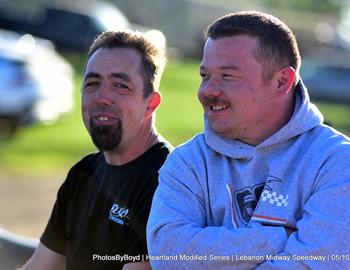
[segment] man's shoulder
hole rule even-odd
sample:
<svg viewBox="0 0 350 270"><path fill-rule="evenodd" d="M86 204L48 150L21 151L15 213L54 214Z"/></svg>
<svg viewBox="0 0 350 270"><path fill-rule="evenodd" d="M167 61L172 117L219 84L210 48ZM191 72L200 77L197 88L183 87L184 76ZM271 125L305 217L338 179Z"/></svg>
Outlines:
<svg viewBox="0 0 350 270"><path fill-rule="evenodd" d="M152 146L149 150L150 154L153 155L159 156L166 158L166 157L169 153L173 151L174 147L167 141L163 140L165 141L161 141Z"/></svg>
<svg viewBox="0 0 350 270"><path fill-rule="evenodd" d="M96 152L92 152L87 154L80 159L77 163L82 162L87 162L96 161L97 159L100 160L104 158L103 153L99 151L94 151Z"/></svg>
<svg viewBox="0 0 350 270"><path fill-rule="evenodd" d="M346 135L331 127L327 125L320 125L312 130L310 135L306 134L305 138L309 146L307 147L312 155L317 156L317 160L322 161L322 164L330 164L336 160L338 164L341 161L342 164L348 164L350 167L350 139Z"/></svg>
<svg viewBox="0 0 350 270"><path fill-rule="evenodd" d="M173 150L173 148L170 143L161 141L153 145L141 155L130 163L136 166L143 167L147 164L148 169L151 170L158 166L158 167L162 165L171 151Z"/></svg>
<svg viewBox="0 0 350 270"><path fill-rule="evenodd" d="M76 162L74 166L78 166L77 167L86 165L87 164L98 162L104 161L104 157L102 152L94 152L90 153L81 158L78 162Z"/></svg>
<svg viewBox="0 0 350 270"><path fill-rule="evenodd" d="M185 153L189 151L194 151L198 150L203 147L203 146L205 143L204 135L203 133L199 133L195 135L190 139L180 144L174 148L171 154L176 153L176 154Z"/></svg>
<svg viewBox="0 0 350 270"><path fill-rule="evenodd" d="M179 162L179 160L183 160L186 163L190 163L193 161L201 159L206 155L208 151L212 151L208 146L205 141L204 135L203 133L199 133L189 140L179 145L170 153L166 162L166 163Z"/></svg>
<svg viewBox="0 0 350 270"><path fill-rule="evenodd" d="M327 150L336 149L344 149L344 150L349 152L350 155L350 139L349 137L330 126L326 125L319 125L315 130L316 134L317 132L317 137L315 142L319 145L321 149L329 149Z"/></svg>
<svg viewBox="0 0 350 270"><path fill-rule="evenodd" d="M69 175L75 175L83 173L86 174L92 174L94 170L100 166L104 163L104 157L102 152L94 152L89 154L88 154L81 159L72 166L69 172Z"/></svg>

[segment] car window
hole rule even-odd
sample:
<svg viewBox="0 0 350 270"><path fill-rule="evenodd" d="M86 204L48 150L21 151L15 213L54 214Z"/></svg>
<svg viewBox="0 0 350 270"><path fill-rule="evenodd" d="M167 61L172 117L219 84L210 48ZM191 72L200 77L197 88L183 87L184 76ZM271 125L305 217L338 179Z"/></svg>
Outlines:
<svg viewBox="0 0 350 270"><path fill-rule="evenodd" d="M50 27L67 31L75 29L79 30L84 29L89 22L88 18L84 15L70 12L69 11L54 9L47 9L46 12L46 20L45 24Z"/></svg>
<svg viewBox="0 0 350 270"><path fill-rule="evenodd" d="M350 74L350 70L349 68L341 67L334 67L330 66L328 67L322 67L320 68L320 72L328 77L335 79L344 79L349 78Z"/></svg>
<svg viewBox="0 0 350 270"><path fill-rule="evenodd" d="M327 66L319 65L319 66L315 64L307 64L302 67L302 74L304 78L321 78L335 80L344 80L349 81L350 79L350 67L346 67L332 66L333 65Z"/></svg>

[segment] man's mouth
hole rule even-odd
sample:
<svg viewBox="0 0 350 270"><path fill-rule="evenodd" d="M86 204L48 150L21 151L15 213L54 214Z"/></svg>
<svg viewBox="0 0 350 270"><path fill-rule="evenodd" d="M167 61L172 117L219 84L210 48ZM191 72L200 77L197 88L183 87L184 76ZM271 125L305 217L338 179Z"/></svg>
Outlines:
<svg viewBox="0 0 350 270"><path fill-rule="evenodd" d="M107 121L112 119L112 118L105 116L101 116L94 118L97 119L97 120L102 122Z"/></svg>
<svg viewBox="0 0 350 270"><path fill-rule="evenodd" d="M229 108L228 106L224 105L211 105L209 106L210 110L215 111L221 111L226 109Z"/></svg>
<svg viewBox="0 0 350 270"><path fill-rule="evenodd" d="M93 118L95 123L98 124L103 124L101 125L108 124L114 124L117 120L118 118L115 116L111 114L101 113L99 113L93 116Z"/></svg>

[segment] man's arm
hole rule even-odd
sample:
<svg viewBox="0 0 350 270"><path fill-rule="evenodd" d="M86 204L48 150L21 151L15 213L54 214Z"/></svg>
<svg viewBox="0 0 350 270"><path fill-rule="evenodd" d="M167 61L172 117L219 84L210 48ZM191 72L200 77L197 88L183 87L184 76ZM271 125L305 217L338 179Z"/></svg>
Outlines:
<svg viewBox="0 0 350 270"><path fill-rule="evenodd" d="M277 269L293 270L294 269L313 269L317 270L338 269L350 269L350 206L350 164L348 155L341 155L340 150L331 156L323 166L320 171L316 180L313 194L308 199L303 208L303 215L296 225L296 231L290 235L283 251L277 255L279 255L278 259L269 260L255 268L260 270ZM285 259L289 256L290 260Z"/></svg>
<svg viewBox="0 0 350 270"><path fill-rule="evenodd" d="M35 251L33 255L29 260L21 269L24 270L61 270L65 269L66 261L66 256L55 252L51 250L44 245L40 242L39 243L39 244Z"/></svg>
<svg viewBox="0 0 350 270"><path fill-rule="evenodd" d="M203 191L195 175L182 159L171 155L166 162L160 172L159 185L155 194L147 227L147 238L151 264L153 269L252 269L265 260L264 254L276 254L282 251L287 240L287 233L283 227L273 226L263 226L257 223L252 223L251 227L235 229L227 228L223 225L211 226L206 225L206 213L203 196ZM240 260L234 255L245 255L264 256L256 261ZM193 258L189 257L179 257L193 255Z"/></svg>

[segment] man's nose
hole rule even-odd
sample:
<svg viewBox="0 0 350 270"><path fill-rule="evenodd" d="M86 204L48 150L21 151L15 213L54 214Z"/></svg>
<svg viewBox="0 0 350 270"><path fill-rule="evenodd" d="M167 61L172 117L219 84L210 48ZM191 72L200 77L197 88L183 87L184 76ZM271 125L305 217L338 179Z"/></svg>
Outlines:
<svg viewBox="0 0 350 270"><path fill-rule="evenodd" d="M107 106L112 104L113 103L111 95L111 93L109 90L108 86L104 84L102 84L96 92L95 95L95 102L100 105L105 105Z"/></svg>
<svg viewBox="0 0 350 270"><path fill-rule="evenodd" d="M202 82L199 90L199 94L208 97L216 97L220 95L222 93L221 86L220 82L215 78L211 78L206 81L204 81Z"/></svg>

